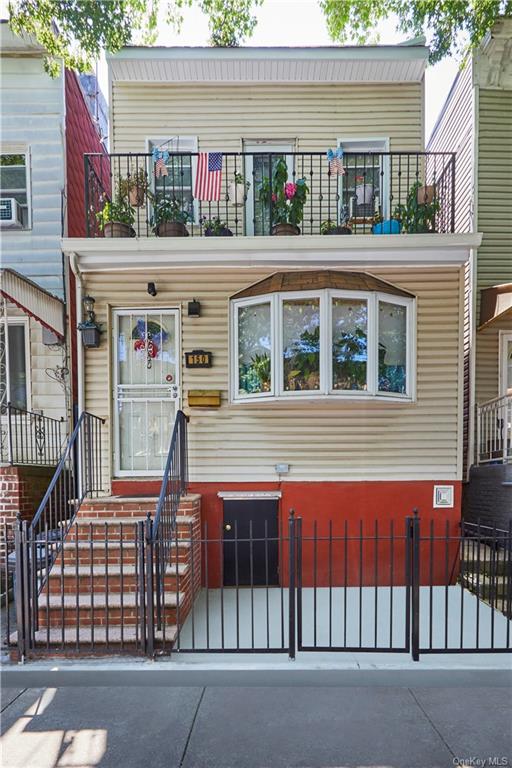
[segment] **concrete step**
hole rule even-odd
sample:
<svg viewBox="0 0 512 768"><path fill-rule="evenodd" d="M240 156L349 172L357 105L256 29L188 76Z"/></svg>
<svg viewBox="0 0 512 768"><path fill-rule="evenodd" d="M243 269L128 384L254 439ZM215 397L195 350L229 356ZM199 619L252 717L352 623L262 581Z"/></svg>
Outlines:
<svg viewBox="0 0 512 768"><path fill-rule="evenodd" d="M64 629L52 627L48 632L46 628L37 630L35 634L35 641L37 646L42 647L48 644L54 648L64 645L72 651L77 642L77 627L68 627ZM141 642L140 634L135 626L128 625L124 627L108 626L108 646L136 645ZM87 644L91 645L94 638L94 646L100 646L99 650L107 644L107 628L103 626L95 627L79 627L78 635L81 653L87 652ZM176 625L166 625L165 630L155 630L156 642L174 643L177 632ZM10 634L10 644L17 644L17 631Z"/></svg>

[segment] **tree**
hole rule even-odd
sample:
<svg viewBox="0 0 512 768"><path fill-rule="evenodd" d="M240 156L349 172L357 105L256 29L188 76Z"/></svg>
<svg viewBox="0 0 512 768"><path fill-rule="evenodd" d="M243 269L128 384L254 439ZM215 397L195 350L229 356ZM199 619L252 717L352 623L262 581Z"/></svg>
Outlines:
<svg viewBox="0 0 512 768"><path fill-rule="evenodd" d="M379 23L392 15L398 16L398 29L405 34L416 36L420 35L426 30L431 31L430 50L430 63L436 63L451 52L457 52L466 55L478 45L500 16L512 16L512 0L320 0L320 4L325 14L329 33L333 40L344 43L351 38L360 44L367 43L371 33L378 29ZM461 45L461 36L466 39Z"/></svg>
<svg viewBox="0 0 512 768"><path fill-rule="evenodd" d="M67 67L80 71L90 70L93 59L97 59L103 49L113 54L132 41L138 35L143 43L150 44L155 41L160 12L165 15L165 21L179 30L182 19L182 10L195 4L207 15L212 46L236 46L252 33L257 20L250 12L263 0L9 0L9 24L15 35L33 37L46 51L45 68L53 76L59 73L61 60Z"/></svg>

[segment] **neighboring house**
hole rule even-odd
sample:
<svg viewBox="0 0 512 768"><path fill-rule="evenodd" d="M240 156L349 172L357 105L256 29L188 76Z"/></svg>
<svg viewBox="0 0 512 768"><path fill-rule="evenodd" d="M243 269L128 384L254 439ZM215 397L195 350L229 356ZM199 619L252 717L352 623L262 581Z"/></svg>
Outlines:
<svg viewBox="0 0 512 768"><path fill-rule="evenodd" d="M466 396L465 421L466 447L465 458L469 479L465 494L465 517L507 527L512 513L512 150L512 19L502 19L495 26L463 70L458 74L428 144L428 151L442 151L450 148L457 152L456 219L461 231L477 231L483 234L482 246L475 250L466 276L467 300L465 319Z"/></svg>
<svg viewBox="0 0 512 768"><path fill-rule="evenodd" d="M68 268L62 253L61 238L63 234L79 235L84 233L84 183L83 152L102 152L102 146L76 75L66 70L53 80L43 69L43 49L38 45L13 35L5 21L0 26L0 39L2 63L0 84L2 105L0 159L1 261L0 280L1 430L2 520L11 520L20 509L27 518L32 516L48 484L68 432L76 390L73 384L75 333L70 333L69 320L74 325L74 282L70 293Z"/></svg>

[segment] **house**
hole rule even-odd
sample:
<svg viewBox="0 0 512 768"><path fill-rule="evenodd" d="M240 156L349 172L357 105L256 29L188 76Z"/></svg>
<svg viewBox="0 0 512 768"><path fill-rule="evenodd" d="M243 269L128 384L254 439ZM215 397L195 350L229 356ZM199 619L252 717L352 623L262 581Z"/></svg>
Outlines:
<svg viewBox="0 0 512 768"><path fill-rule="evenodd" d="M510 53L512 42L512 20L500 19L465 67L457 76L428 144L428 151L443 151L449 147L457 152L456 216L460 231L480 231L483 235L481 246L474 250L466 272L467 293L465 318L465 451L466 479L464 515L466 519L508 528L512 512L512 223L511 219L512 123L512 67Z"/></svg>
<svg viewBox="0 0 512 768"><path fill-rule="evenodd" d="M45 73L43 66L44 50L32 41L16 37L4 21L0 27L2 66L0 85L2 101L0 163L1 221L0 320L1 386L1 485L0 519L2 524L13 520L19 511L27 520L32 517L51 479L65 443L76 397L75 335L68 330L74 326L74 284L62 252L61 239L63 234L78 235L85 234L83 152L102 151L99 134L88 108L77 76L68 70L53 79Z"/></svg>

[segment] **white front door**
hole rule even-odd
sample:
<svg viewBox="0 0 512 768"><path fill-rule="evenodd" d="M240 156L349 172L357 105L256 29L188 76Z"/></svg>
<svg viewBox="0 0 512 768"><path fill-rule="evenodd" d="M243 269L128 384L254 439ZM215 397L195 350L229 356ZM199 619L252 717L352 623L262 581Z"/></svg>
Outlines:
<svg viewBox="0 0 512 768"><path fill-rule="evenodd" d="M115 475L119 476L136 475L153 476L163 474L176 413L180 400L180 373L179 310L166 310L132 309L115 311L113 327L114 339L114 421L115 425L114 456Z"/></svg>
<svg viewBox="0 0 512 768"><path fill-rule="evenodd" d="M269 178L273 175L278 159L284 158L288 168L288 177L291 182L293 178L294 158L290 153L294 150L292 144L275 143L263 140L260 142L244 143L244 151L248 153L245 157L245 177L251 183L248 190L245 211L247 235L271 235L270 211L268 204L259 200L259 190L264 180Z"/></svg>

